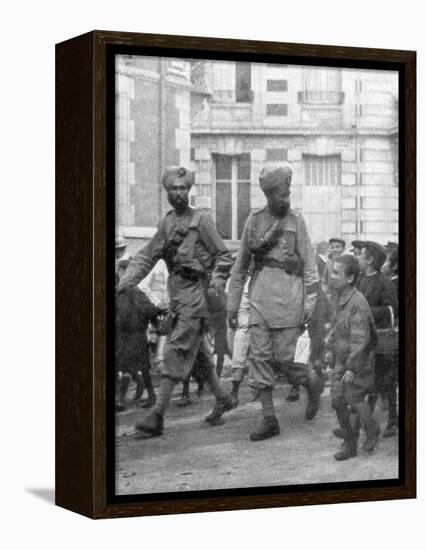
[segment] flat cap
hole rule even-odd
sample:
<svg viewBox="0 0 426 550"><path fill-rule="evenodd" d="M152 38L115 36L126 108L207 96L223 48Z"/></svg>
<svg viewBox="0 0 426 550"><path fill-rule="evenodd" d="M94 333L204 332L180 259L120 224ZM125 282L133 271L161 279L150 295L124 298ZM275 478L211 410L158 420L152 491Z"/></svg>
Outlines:
<svg viewBox="0 0 426 550"><path fill-rule="evenodd" d="M364 246L364 242L359 240L355 240L351 242L351 244L353 248L357 248L361 250Z"/></svg>
<svg viewBox="0 0 426 550"><path fill-rule="evenodd" d="M192 172L188 169L182 166L168 166L165 170L162 176L162 184L167 191L172 186L177 179L183 182L189 191L194 182L194 177Z"/></svg>
<svg viewBox="0 0 426 550"><path fill-rule="evenodd" d="M374 258L379 267L382 267L386 260L386 252L383 246L376 242L372 241L364 241L363 245L368 251L370 255Z"/></svg>
<svg viewBox="0 0 426 550"><path fill-rule="evenodd" d="M389 250L390 249L398 249L398 243L390 241L388 241L384 248Z"/></svg>
<svg viewBox="0 0 426 550"><path fill-rule="evenodd" d="M330 245L334 242L341 244L344 249L346 246L346 241L341 238L337 237L333 237L329 239L329 243Z"/></svg>
<svg viewBox="0 0 426 550"><path fill-rule="evenodd" d="M274 168L275 169L267 168L263 168L259 176L259 181L262 191L268 191L273 188L281 184L286 184L289 177L291 183L292 171L289 167L285 166L284 167Z"/></svg>

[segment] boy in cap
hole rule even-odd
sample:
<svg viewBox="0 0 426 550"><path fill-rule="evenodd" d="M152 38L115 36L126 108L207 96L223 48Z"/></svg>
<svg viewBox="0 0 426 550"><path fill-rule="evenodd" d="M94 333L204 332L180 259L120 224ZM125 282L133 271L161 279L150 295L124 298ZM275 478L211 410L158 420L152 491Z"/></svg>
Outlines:
<svg viewBox="0 0 426 550"><path fill-rule="evenodd" d="M254 265L249 294L250 307L249 318L250 331L249 362L250 384L258 391L263 413L263 419L259 427L249 435L252 441L262 440L279 434L280 430L273 403L272 392L275 384L274 365L278 365L287 376L290 383L304 385L308 388L309 402L306 412L306 419L315 418L319 405L319 397L323 389L322 382L314 373L303 365L294 365L294 357L297 339L301 333L300 325L310 321L316 300L318 280L313 252L304 219L290 209L290 189L292 174L290 167L263 169L260 175L260 186L267 200L267 206L258 212L251 214L246 221L238 254L231 272L228 294L228 317L230 329L235 330L238 323L238 312L244 287L252 260Z"/></svg>
<svg viewBox="0 0 426 550"><path fill-rule="evenodd" d="M386 253L383 247L378 243L371 241L365 241L359 259L361 275L357 284L358 289L363 293L372 309L373 315L377 328L388 328L390 325L391 317L389 307L392 307L395 312L397 309L397 297L394 288L388 279L381 270L386 260Z"/></svg>
<svg viewBox="0 0 426 550"><path fill-rule="evenodd" d="M335 237L333 237L329 239L329 245L330 259L333 260L337 259L340 256L344 253L346 245L346 242L341 238Z"/></svg>
<svg viewBox="0 0 426 550"><path fill-rule="evenodd" d="M332 405L336 412L344 441L340 450L334 455L336 460L346 460L357 455L357 447L358 435L352 426L350 419L350 411L358 414L367 433L364 449L369 452L374 451L380 432L380 428L372 416L371 409L364 399L374 385L374 350L377 344L377 335L370 307L362 294L354 287L359 274L359 265L355 257L351 255L342 255L334 262L329 285L334 289L336 301L335 303L333 328L328 338L327 344L334 355L335 365L333 370L331 391Z"/></svg>
<svg viewBox="0 0 426 550"><path fill-rule="evenodd" d="M324 289L327 294L328 288L330 278L333 268L333 264L336 258L337 258L343 254L346 246L346 242L342 239L337 237L333 237L329 239L329 249L328 261L326 267L323 274L322 281Z"/></svg>
<svg viewBox="0 0 426 550"><path fill-rule="evenodd" d="M372 310L377 329L387 328L391 326L391 309L396 316L398 308L396 288L381 270L386 260L386 253L384 247L374 241L365 241L359 260L361 271L361 276L357 284L358 288L365 296ZM378 393L388 400L388 419L384 434L386 436L391 435L395 432L397 423L397 410L396 389L394 377L390 375L391 370L390 358L379 352L376 356L376 391L369 396L370 405L374 410Z"/></svg>
<svg viewBox="0 0 426 550"><path fill-rule="evenodd" d="M208 297L216 298L223 292L232 262L231 256L226 248L211 219L207 214L193 209L189 205L189 191L193 183L193 174L186 168L173 166L166 169L162 178L162 183L167 193L168 200L173 208L159 222L157 232L147 245L135 255L119 284L118 292L124 292L139 283L153 268L160 259L164 260L169 271L168 286L170 298L170 327L164 353L164 364L159 392L156 404L151 414L135 425L142 438L158 436L163 433L163 418L176 383L185 379L191 371L196 358L216 399L216 403L212 412L205 420L212 425L220 424L224 412L232 408L231 399L221 386L213 365L211 354L206 345L204 338L208 316Z"/></svg>

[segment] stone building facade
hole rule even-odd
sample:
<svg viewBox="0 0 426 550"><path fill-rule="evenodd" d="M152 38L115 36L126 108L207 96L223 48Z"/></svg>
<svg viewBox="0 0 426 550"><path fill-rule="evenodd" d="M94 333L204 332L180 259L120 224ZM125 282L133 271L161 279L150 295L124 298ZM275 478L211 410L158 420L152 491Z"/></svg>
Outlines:
<svg viewBox="0 0 426 550"><path fill-rule="evenodd" d="M195 173L195 184L191 192L191 205L210 211L224 239L237 244L248 213L264 206L264 197L258 186L258 176L263 167L287 164L293 169L292 206L304 214L314 243L340 235L349 242L357 237L384 242L398 239L398 78L395 72L307 67L222 61L188 60L135 56L118 56L116 71L116 231L133 241L150 238L159 218L169 207L165 194L159 183L162 169L169 164L179 164L191 167Z"/></svg>
<svg viewBox="0 0 426 550"><path fill-rule="evenodd" d="M264 197L258 186L258 174L264 166L287 164L293 169L292 204L305 215L313 242L327 239L331 236L341 236L349 242L356 238L370 239L382 242L398 239L398 134L397 130L398 82L397 74L389 71L365 71L310 67L213 61L194 62L193 69L198 78L194 80L191 121L192 165L196 175L193 204L210 210L222 234L229 240L239 240L247 213L264 206Z"/></svg>
<svg viewBox="0 0 426 550"><path fill-rule="evenodd" d="M184 60L143 56L116 56L116 233L130 240L130 253L140 245L140 240L151 237L160 217L170 209L165 192L159 184L165 165L190 165L190 129L191 73L190 62Z"/></svg>

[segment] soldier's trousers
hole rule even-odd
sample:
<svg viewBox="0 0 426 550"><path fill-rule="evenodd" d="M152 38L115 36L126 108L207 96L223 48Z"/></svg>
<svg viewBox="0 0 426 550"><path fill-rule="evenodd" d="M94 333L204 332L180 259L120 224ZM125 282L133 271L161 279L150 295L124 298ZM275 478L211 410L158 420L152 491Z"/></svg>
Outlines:
<svg viewBox="0 0 426 550"><path fill-rule="evenodd" d="M212 352L206 340L206 335L205 320L202 318L176 315L174 319L170 334L168 333L164 351L164 363L161 370L161 374L168 377L177 382L182 381L187 378L193 367L196 357L197 359L197 366L204 375L205 373L205 379L209 379L211 372L215 372L214 365L212 359Z"/></svg>
<svg viewBox="0 0 426 550"><path fill-rule="evenodd" d="M250 341L248 357L249 371L249 385L259 389L274 388L276 374L284 374L290 384L307 386L309 383L309 373L306 365L299 363L294 363L294 357L296 348L297 340L301 333L300 327L282 328L270 328L264 323L260 322L250 326Z"/></svg>

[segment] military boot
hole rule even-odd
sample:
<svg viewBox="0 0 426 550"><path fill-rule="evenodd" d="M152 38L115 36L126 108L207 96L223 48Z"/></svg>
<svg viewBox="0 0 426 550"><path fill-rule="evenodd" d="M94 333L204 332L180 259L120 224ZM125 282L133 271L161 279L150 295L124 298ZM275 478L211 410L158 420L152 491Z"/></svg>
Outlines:
<svg viewBox="0 0 426 550"><path fill-rule="evenodd" d="M343 461L356 456L357 454L357 448L356 444L353 440L351 441L347 441L345 440L342 445L340 450L334 455L335 460L339 461Z"/></svg>
<svg viewBox="0 0 426 550"><path fill-rule="evenodd" d="M147 438L154 437L162 435L164 426L163 417L162 415L154 411L146 417L140 422L135 425L136 431L137 429L139 433L137 437L140 438Z"/></svg>
<svg viewBox="0 0 426 550"><path fill-rule="evenodd" d="M264 417L261 424L258 429L250 433L250 441L260 441L280 434L280 427L277 418L273 415Z"/></svg>
<svg viewBox="0 0 426 550"><path fill-rule="evenodd" d="M365 426L366 432L366 439L363 445L363 450L370 454L373 453L377 445L378 441L381 431L379 426L376 421L373 420L371 423L371 426Z"/></svg>
<svg viewBox="0 0 426 550"><path fill-rule="evenodd" d="M308 403L305 414L305 419L309 421L314 419L318 411L320 403L320 397L324 389L324 382L323 378L318 375L315 371L310 371L309 378L307 387L308 395Z"/></svg>
<svg viewBox="0 0 426 550"><path fill-rule="evenodd" d="M226 395L227 396L221 399L216 399L214 407L212 411L204 420L208 423L213 426L222 425L224 422L222 416L225 412L230 410L233 408L232 404L232 400L230 396Z"/></svg>

